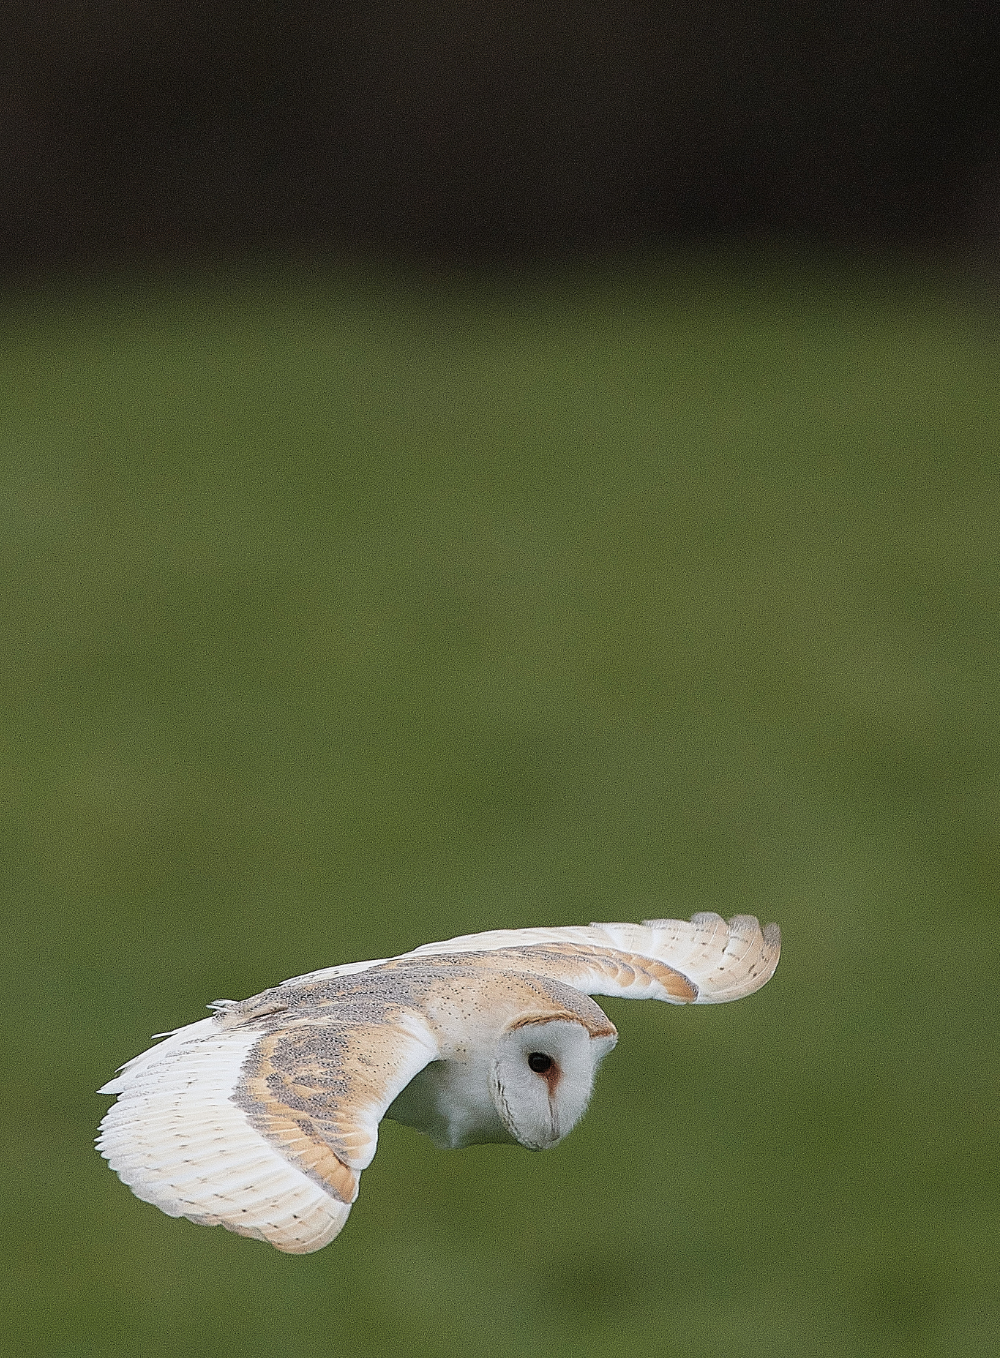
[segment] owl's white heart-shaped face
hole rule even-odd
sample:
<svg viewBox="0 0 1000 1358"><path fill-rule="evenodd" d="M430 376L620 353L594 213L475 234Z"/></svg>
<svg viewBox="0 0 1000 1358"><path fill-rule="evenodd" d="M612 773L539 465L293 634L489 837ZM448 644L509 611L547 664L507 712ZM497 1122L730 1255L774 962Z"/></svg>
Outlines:
<svg viewBox="0 0 1000 1358"><path fill-rule="evenodd" d="M491 1081L491 1093L500 1118L513 1139L529 1150L545 1150L555 1145L572 1130L588 1107L598 1066L618 1040L614 1030L594 1035L578 1020L552 1019L518 1023L501 1035Z"/></svg>
<svg viewBox="0 0 1000 1358"><path fill-rule="evenodd" d="M137 1196L174 1215L268 1241L285 1252L308 1253L328 1243L343 1227L358 1190L359 1176L375 1155L379 1121L386 1115L426 1132L446 1148L499 1140L539 1151L553 1146L577 1124L591 1097L596 1069L618 1039L614 1027L589 995L653 998L677 1004L726 1002L748 995L768 982L779 960L780 931L745 915L728 921L706 912L691 919L547 929L501 930L429 944L395 958L333 967L298 977L243 1002L216 1001L214 1017L191 1024L131 1061L101 1091L119 1096L102 1123L98 1148Z"/></svg>

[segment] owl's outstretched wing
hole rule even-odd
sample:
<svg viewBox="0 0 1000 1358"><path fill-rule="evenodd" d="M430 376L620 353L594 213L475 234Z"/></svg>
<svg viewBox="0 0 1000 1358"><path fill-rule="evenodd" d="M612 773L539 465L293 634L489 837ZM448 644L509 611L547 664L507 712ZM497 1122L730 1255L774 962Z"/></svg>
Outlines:
<svg viewBox="0 0 1000 1358"><path fill-rule="evenodd" d="M721 1003L743 998L763 986L773 974L779 961L781 937L778 926L770 923L762 929L756 917L740 915L727 921L715 913L703 912L688 920L647 920L643 924L613 923L577 927L501 930L465 936L416 948L409 956L481 954L495 965L551 977L590 995L658 999L674 1003Z"/></svg>
<svg viewBox="0 0 1000 1358"><path fill-rule="evenodd" d="M248 1001L186 1027L127 1064L100 1092L119 1095L101 1124L98 1148L135 1195L169 1214L266 1240L286 1253L309 1253L329 1243L343 1227L358 1190L358 1176L374 1157L379 1122L389 1104L438 1051L431 1034L416 1012L344 1024L279 1010L255 1017Z"/></svg>

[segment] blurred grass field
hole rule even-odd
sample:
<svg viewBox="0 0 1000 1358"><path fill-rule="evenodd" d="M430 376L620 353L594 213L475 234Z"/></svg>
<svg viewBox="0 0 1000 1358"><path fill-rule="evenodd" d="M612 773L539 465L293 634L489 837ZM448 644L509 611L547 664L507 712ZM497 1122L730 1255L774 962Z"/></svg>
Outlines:
<svg viewBox="0 0 1000 1358"><path fill-rule="evenodd" d="M971 311L935 282L816 266L748 270L696 261L558 283L464 286L301 273L158 285L124 281L9 304L3 318L2 564L5 602L1 781L6 895L5 1342L16 1355L561 1358L645 1351L676 1358L975 1358L998 1349L997 925L1000 368L993 316ZM750 912L782 923L786 949L775 981L750 1001L707 1010L605 1002L622 1035L582 1127L546 1156L490 1146L450 1154L390 1123L343 1236L303 1259L167 1217L134 1199L92 1150L103 1080L158 1033L293 974L486 928L677 915Z"/></svg>

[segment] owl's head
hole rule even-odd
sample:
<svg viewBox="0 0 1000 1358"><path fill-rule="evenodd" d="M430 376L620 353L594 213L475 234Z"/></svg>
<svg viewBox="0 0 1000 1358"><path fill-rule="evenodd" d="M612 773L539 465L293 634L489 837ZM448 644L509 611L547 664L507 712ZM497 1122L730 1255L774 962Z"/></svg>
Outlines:
<svg viewBox="0 0 1000 1358"><path fill-rule="evenodd" d="M492 1072L491 1093L498 1113L510 1135L528 1150L543 1150L552 1147L572 1130L588 1106L597 1068L617 1041L617 1031L600 1010L602 1023L587 1023L571 1012L562 1017L527 1015L516 1020L502 1032Z"/></svg>

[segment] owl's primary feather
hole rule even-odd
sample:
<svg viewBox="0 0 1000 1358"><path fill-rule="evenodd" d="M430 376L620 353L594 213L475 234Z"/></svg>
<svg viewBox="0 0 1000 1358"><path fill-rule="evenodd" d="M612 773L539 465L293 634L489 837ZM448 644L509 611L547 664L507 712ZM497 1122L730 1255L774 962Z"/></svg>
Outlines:
<svg viewBox="0 0 1000 1358"><path fill-rule="evenodd" d="M357 1194L359 1176L375 1155L378 1124L385 1114L426 1131L445 1147L500 1139L542 1150L569 1132L586 1107L596 1067L617 1039L614 1027L589 996L596 994L682 1003L718 1003L740 998L765 985L779 961L780 931L747 915L729 920L706 913L684 921L493 931L430 944L390 959L332 967L297 977L243 1002L218 1002L214 1016L189 1025L126 1064L100 1092L119 1096L101 1124L100 1151L137 1196L168 1213L269 1241L284 1252L303 1253L321 1248L341 1230Z"/></svg>

